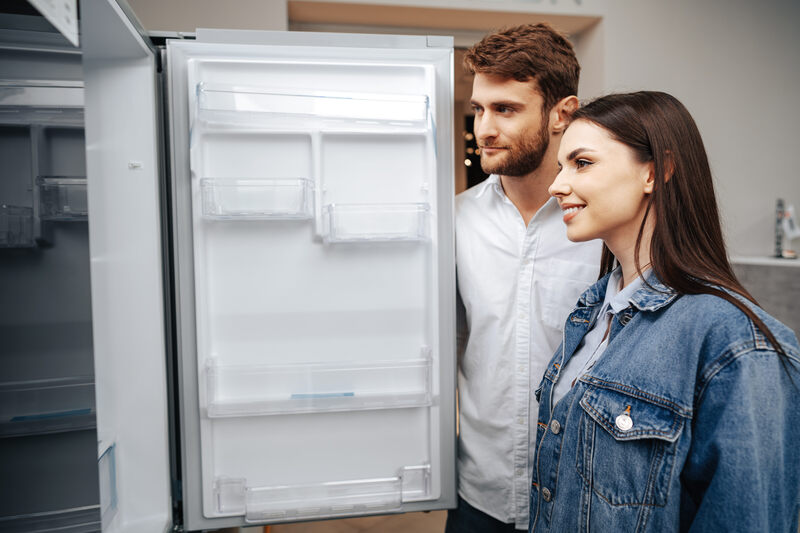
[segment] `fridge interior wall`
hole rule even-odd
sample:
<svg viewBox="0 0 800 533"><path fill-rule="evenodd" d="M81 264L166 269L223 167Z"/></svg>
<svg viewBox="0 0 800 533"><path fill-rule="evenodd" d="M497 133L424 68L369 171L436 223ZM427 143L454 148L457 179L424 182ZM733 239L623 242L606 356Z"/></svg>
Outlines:
<svg viewBox="0 0 800 533"><path fill-rule="evenodd" d="M4 305L0 309L0 474L0 529L7 531L83 531L100 526L97 441L96 433L85 162L80 55L36 17L0 15L2 49L0 91L0 285ZM47 76L62 76L54 81Z"/></svg>
<svg viewBox="0 0 800 533"><path fill-rule="evenodd" d="M190 140L188 173L175 172L189 216L194 283L194 328L184 337L182 364L195 366L182 374L197 394L183 393L199 417L202 513L207 518L234 516L255 523L401 511L411 501L436 501L451 481L445 478L440 433L453 413L441 414L440 368L453 368L452 353L440 353L440 224L449 225L451 193L440 197L437 161L437 118L451 114L435 107L442 98L432 57L450 66L448 50L357 50L340 48L221 45L179 43L169 51L172 70L185 58L185 85L172 80L173 99L183 107ZM196 343L196 360L186 355L191 342Z"/></svg>

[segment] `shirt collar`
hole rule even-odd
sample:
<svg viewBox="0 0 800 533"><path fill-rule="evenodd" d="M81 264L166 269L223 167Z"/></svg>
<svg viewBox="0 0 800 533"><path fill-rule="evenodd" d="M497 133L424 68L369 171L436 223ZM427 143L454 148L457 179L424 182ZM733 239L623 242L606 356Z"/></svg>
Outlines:
<svg viewBox="0 0 800 533"><path fill-rule="evenodd" d="M625 304L623 308L627 307L627 301L641 311L655 311L669 304L679 296L675 291L662 283L651 268L645 274L630 284L625 290L636 284L636 286L631 290L632 294L626 292L624 300ZM605 302L606 288L615 271L607 274L583 293L578 303L589 308ZM622 295L622 291L617 295Z"/></svg>
<svg viewBox="0 0 800 533"><path fill-rule="evenodd" d="M638 289L645 284L641 276L637 276L633 281L620 290L622 278L621 268L617 267L611 274L609 278L602 308L601 309L601 315L608 311L614 314L621 312L629 306L629 300Z"/></svg>

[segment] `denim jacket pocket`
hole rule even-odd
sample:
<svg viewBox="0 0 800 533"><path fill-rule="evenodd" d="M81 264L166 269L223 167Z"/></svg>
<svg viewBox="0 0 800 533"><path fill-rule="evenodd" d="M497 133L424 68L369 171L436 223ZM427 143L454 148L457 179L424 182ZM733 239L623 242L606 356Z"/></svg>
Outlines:
<svg viewBox="0 0 800 533"><path fill-rule="evenodd" d="M580 422L576 464L577 469L584 481L595 493L612 506L665 505L673 473L676 444L684 425L684 418L671 409L618 390L590 387L579 401L583 411Z"/></svg>

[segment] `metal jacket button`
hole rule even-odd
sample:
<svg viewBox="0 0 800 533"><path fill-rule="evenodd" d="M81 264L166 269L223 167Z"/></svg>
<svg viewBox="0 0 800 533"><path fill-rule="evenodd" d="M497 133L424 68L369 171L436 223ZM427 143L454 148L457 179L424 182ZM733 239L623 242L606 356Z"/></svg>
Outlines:
<svg viewBox="0 0 800 533"><path fill-rule="evenodd" d="M552 433L556 435L560 433L561 429L561 425L557 420L553 419L550 424L550 429Z"/></svg>
<svg viewBox="0 0 800 533"><path fill-rule="evenodd" d="M551 491L547 488L545 487L541 489L541 495L545 502L550 502L552 497Z"/></svg>

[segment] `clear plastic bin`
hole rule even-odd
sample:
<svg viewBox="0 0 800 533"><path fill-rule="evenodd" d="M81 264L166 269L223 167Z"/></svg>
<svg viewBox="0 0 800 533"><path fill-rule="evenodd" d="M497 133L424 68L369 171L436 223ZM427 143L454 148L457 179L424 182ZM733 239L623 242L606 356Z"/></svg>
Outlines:
<svg viewBox="0 0 800 533"><path fill-rule="evenodd" d="M101 518L103 529L107 529L116 513L118 505L117 496L115 444L106 445L102 443L98 446L100 450L98 462L98 470L100 497Z"/></svg>
<svg viewBox="0 0 800 533"><path fill-rule="evenodd" d="M197 89L198 118L205 123L232 126L263 126L280 129L319 129L338 126L347 129L360 125L369 130L372 125L383 129L428 128L429 98L425 95L408 95L322 91L289 91L282 89L220 85L200 83Z"/></svg>
<svg viewBox="0 0 800 533"><path fill-rule="evenodd" d="M35 243L33 237L33 208L9 205L0 205L0 248L16 248L33 247Z"/></svg>
<svg viewBox="0 0 800 533"><path fill-rule="evenodd" d="M75 378L60 378L20 382L0 383L0 436L11 436L82 430L95 427L94 384L91 377L79 377Z"/></svg>
<svg viewBox="0 0 800 533"><path fill-rule="evenodd" d="M402 501L402 481L400 477L323 483L314 485L307 485L249 488L245 492L245 521L250 523L334 517L359 513L366 514L386 513L400 510Z"/></svg>
<svg viewBox="0 0 800 533"><path fill-rule="evenodd" d="M206 367L207 414L210 418L285 414L311 412L382 409L426 406L431 404L431 382L432 362L430 358L421 358L413 360L277 365L220 365L216 359L209 360Z"/></svg>
<svg viewBox="0 0 800 533"><path fill-rule="evenodd" d="M427 241L430 237L430 206L424 203L413 203L411 204L330 204L323 207L323 238L326 243L370 242L417 241Z"/></svg>
<svg viewBox="0 0 800 533"><path fill-rule="evenodd" d="M204 178L200 180L203 217L212 219L309 219L313 217L314 193L313 181L303 178L246 179Z"/></svg>
<svg viewBox="0 0 800 533"><path fill-rule="evenodd" d="M56 221L86 221L88 217L87 185L85 177L49 176L41 176L36 179L39 190L40 216L42 220Z"/></svg>

